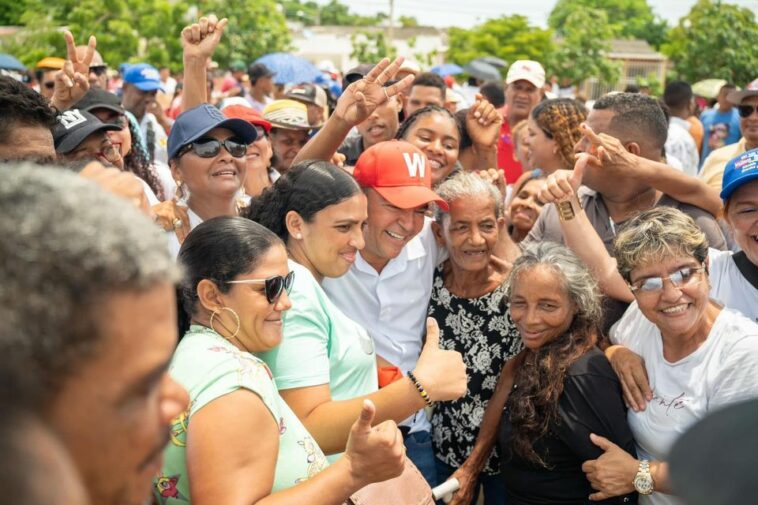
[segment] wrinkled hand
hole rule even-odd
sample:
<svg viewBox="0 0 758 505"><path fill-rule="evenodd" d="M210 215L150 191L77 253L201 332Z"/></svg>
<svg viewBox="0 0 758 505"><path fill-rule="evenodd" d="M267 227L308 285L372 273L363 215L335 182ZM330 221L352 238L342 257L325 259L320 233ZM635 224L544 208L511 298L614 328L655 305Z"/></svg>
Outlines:
<svg viewBox="0 0 758 505"><path fill-rule="evenodd" d="M605 177L612 177L616 175L622 176L626 178L633 174L636 166L636 156L628 151L619 139L604 133L596 134L588 124L582 124L580 127L584 134L584 138L590 144L585 146L585 152L590 155L588 161L591 165L603 168Z"/></svg>
<svg viewBox="0 0 758 505"><path fill-rule="evenodd" d="M470 107L466 116L465 127L474 145L491 147L496 144L499 138L501 125L503 120L502 115L485 99L479 94L477 94L475 103Z"/></svg>
<svg viewBox="0 0 758 505"><path fill-rule="evenodd" d="M624 346L618 345L614 345L606 349L606 355L610 362L621 383L625 401L630 408L637 412L645 410L647 403L652 400L653 396L646 370L643 358Z"/></svg>
<svg viewBox="0 0 758 505"><path fill-rule="evenodd" d="M351 474L355 481L365 485L390 479L398 476L403 472L405 461L405 448L402 435L394 421L389 420L372 427L372 423L376 412L376 406L369 400L364 400L363 407L359 417L352 426L346 448L345 457L349 464Z"/></svg>
<svg viewBox="0 0 758 505"><path fill-rule="evenodd" d="M55 74L55 85L51 102L54 107L61 111L68 109L77 103L89 91L89 83L88 79L89 69L96 47L96 39L93 35L89 37L88 45L82 60L77 55L75 41L72 33L68 30L63 33L67 48L67 59L62 69Z"/></svg>
<svg viewBox="0 0 758 505"><path fill-rule="evenodd" d="M392 79L399 69L404 57L399 57L391 63L387 58L382 59L365 77L351 84L343 93L338 100L335 108L334 115L353 126L357 125L367 119L375 109L397 94L409 87L413 80L413 75L407 76L398 82L385 88L384 83Z"/></svg>
<svg viewBox="0 0 758 505"><path fill-rule="evenodd" d="M488 168L490 169L477 171L476 175L485 180L496 186L500 192L502 197L505 198L506 192L506 184L503 171L496 168Z"/></svg>
<svg viewBox="0 0 758 505"><path fill-rule="evenodd" d="M467 379L466 368L460 353L456 351L443 350L439 348L439 330L436 320L432 318L427 318L427 330L426 341L419 357L416 368L413 373L429 395L432 401L442 401L455 400L463 396L467 390Z"/></svg>
<svg viewBox="0 0 758 505"><path fill-rule="evenodd" d="M175 231L178 240L181 245L190 231L190 225L187 207L181 206L171 199L152 206L152 211L155 217L154 219L157 224L166 231Z"/></svg>
<svg viewBox="0 0 758 505"><path fill-rule="evenodd" d="M128 200L145 213L150 215L150 208L142 185L134 174L128 172L124 172L116 168L103 166L101 163L93 161L85 166L79 173L80 176L92 180L105 190Z"/></svg>
<svg viewBox="0 0 758 505"><path fill-rule="evenodd" d="M448 505L470 505L472 504L478 480L478 474L468 467L464 461L464 464L455 471L448 480L453 478L457 478L459 482L459 489L453 493L452 498Z"/></svg>
<svg viewBox="0 0 758 505"><path fill-rule="evenodd" d="M605 451L598 459L584 462L582 468L593 489L598 491L590 495L589 499L593 501L605 500L612 497L624 495L635 491L633 482L639 467L639 461L615 444L603 437L591 433L590 438L593 443Z"/></svg>
<svg viewBox="0 0 758 505"><path fill-rule="evenodd" d="M181 39L183 50L184 58L210 59L219 43L228 22L227 17L220 20L212 14L206 17L201 17L198 21L184 28L181 33Z"/></svg>

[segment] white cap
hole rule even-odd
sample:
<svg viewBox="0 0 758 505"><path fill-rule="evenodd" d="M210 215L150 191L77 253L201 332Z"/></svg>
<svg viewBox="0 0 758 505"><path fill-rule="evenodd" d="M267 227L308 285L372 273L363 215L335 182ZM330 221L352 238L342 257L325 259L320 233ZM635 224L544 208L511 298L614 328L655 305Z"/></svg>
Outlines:
<svg viewBox="0 0 758 505"><path fill-rule="evenodd" d="M421 73L421 69L420 65L416 62L410 59L405 59L399 68L398 72L406 72L411 73L417 76L417 75Z"/></svg>
<svg viewBox="0 0 758 505"><path fill-rule="evenodd" d="M506 84L510 84L519 80L526 80L534 85L535 87L540 88L545 84L545 73L544 69L540 63L532 60L517 60L509 68L506 79Z"/></svg>
<svg viewBox="0 0 758 505"><path fill-rule="evenodd" d="M333 61L326 59L328 60L322 60L318 65L318 69L323 72L327 72L331 74L335 74L339 72L338 71Z"/></svg>

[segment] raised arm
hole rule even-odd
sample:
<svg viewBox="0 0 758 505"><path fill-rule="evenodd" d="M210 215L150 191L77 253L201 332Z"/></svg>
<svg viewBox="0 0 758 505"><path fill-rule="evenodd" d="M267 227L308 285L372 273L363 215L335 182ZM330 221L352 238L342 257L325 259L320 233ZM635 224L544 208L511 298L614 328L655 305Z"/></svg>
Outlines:
<svg viewBox="0 0 758 505"><path fill-rule="evenodd" d="M471 149L473 156L473 167L469 167L470 170L486 170L497 166L497 144L503 119L501 114L481 95L477 93L475 102L468 111L466 116L465 127L472 141Z"/></svg>
<svg viewBox="0 0 758 505"><path fill-rule="evenodd" d="M408 87L413 82L413 76L409 75L390 86L384 86L398 71L403 61L401 56L391 63L386 57L381 61L363 78L351 84L343 93L338 100L334 111L323 127L300 151L294 160L293 164L306 160L313 159L329 161L345 139L352 128L367 119L376 108Z"/></svg>
<svg viewBox="0 0 758 505"><path fill-rule="evenodd" d="M702 208L717 217L722 213L723 207L717 190L709 186L699 178L690 176L665 164L637 156L627 151L618 139L604 133L596 134L588 125L582 125L582 129L594 148L597 152L597 157L592 157L589 162L602 166L607 172L607 177L613 177L613 173L618 171L627 177L631 176L660 191L680 201Z"/></svg>
<svg viewBox="0 0 758 505"><path fill-rule="evenodd" d="M94 36L89 37L87 49L81 60L77 55L73 34L68 30L63 33L67 48L67 58L62 69L55 73L55 85L51 105L59 111L63 111L70 108L84 96L89 89L88 75L90 66L96 47L96 40Z"/></svg>
<svg viewBox="0 0 758 505"><path fill-rule="evenodd" d="M203 103L208 103L207 88L207 65L215 50L222 36L228 20L224 18L219 21L215 15L212 14L206 17L201 17L198 22L185 27L181 33L181 40L183 49L184 85L182 96L182 112L191 109Z"/></svg>

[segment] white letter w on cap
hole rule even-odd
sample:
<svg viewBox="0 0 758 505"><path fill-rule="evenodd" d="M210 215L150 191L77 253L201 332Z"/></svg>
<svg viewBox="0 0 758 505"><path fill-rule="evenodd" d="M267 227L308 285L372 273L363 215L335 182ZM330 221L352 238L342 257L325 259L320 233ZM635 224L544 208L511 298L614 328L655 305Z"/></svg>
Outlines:
<svg viewBox="0 0 758 505"><path fill-rule="evenodd" d="M412 155L408 153L402 153L408 172L410 177L416 177L425 178L425 157L417 153L412 153Z"/></svg>
<svg viewBox="0 0 758 505"><path fill-rule="evenodd" d="M78 109L73 109L63 112L58 118L60 122L66 130L70 130L71 128L87 121L87 120L81 113Z"/></svg>

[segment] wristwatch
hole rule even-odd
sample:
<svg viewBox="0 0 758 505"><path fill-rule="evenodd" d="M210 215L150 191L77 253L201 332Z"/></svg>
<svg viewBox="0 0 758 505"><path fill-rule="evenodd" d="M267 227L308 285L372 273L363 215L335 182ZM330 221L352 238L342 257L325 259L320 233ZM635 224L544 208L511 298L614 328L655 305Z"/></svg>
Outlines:
<svg viewBox="0 0 758 505"><path fill-rule="evenodd" d="M648 460L642 459L639 463L639 469L633 481L634 487L639 494L644 495L651 495L654 491L654 482L650 470L650 465Z"/></svg>

